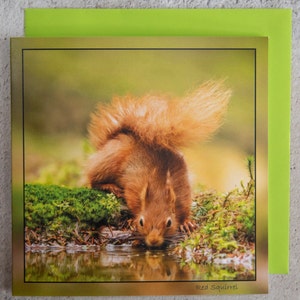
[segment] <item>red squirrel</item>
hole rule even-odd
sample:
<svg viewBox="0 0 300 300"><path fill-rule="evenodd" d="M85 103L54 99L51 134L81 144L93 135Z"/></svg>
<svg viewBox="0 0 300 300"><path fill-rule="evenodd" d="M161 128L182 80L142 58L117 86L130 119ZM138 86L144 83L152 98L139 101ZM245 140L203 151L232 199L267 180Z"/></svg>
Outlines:
<svg viewBox="0 0 300 300"><path fill-rule="evenodd" d="M181 100L167 100L160 96L146 96L136 99L132 97L115 97L109 105L100 104L96 112L92 115L89 127L89 136L97 151L88 161L86 171L87 179L90 187L114 193L118 197L124 198L130 211L134 216L137 229L148 247L160 247L172 236L180 229L189 232L193 230L194 226L189 217L192 198L187 166L184 158L179 149L195 142L203 141L219 128L227 108L231 92L224 87L222 83L209 81L203 84L193 92L188 94Z"/></svg>

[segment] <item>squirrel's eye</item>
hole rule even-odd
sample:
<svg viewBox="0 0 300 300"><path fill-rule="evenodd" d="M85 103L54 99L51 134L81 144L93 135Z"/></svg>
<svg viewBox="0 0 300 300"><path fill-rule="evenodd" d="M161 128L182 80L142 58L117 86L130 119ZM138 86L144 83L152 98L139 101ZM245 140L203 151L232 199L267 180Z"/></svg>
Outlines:
<svg viewBox="0 0 300 300"><path fill-rule="evenodd" d="M171 218L168 218L166 225L167 228L171 227L172 223Z"/></svg>
<svg viewBox="0 0 300 300"><path fill-rule="evenodd" d="M140 218L139 222L140 226L142 226L143 228L144 224L143 218Z"/></svg>

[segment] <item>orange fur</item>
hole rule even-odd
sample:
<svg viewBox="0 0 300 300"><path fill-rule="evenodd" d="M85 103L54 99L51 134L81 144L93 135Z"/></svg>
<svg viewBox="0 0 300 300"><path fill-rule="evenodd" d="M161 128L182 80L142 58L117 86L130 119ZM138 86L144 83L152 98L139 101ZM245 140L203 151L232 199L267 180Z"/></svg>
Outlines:
<svg viewBox="0 0 300 300"><path fill-rule="evenodd" d="M137 229L144 238L147 245L151 247L160 247L168 237L174 234L180 225L184 225L188 230L193 228L188 221L191 202L191 192L186 164L182 155L178 152L178 148L207 139L220 125L227 108L230 92L223 87L221 83L207 82L180 101L170 100L168 101L159 96L146 96L139 99L134 99L130 97L114 98L110 106L99 105L97 112L93 114L89 130L91 142L99 149L88 161L86 173L91 187L106 190L114 193L120 197L124 197L129 208L136 218Z"/></svg>

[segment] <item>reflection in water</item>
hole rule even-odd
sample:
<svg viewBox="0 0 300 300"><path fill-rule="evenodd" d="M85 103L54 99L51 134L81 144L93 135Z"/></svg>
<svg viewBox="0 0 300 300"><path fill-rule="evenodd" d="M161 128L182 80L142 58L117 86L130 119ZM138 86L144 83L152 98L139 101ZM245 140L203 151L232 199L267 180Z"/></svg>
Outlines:
<svg viewBox="0 0 300 300"><path fill-rule="evenodd" d="M162 250L148 251L133 248L129 246L109 246L104 250L86 251L76 252L78 251L27 252L25 258L25 264L26 270L25 278L26 282L108 282L131 281L168 281L213 280L249 280L254 279L254 270L248 270L241 266L201 265L193 263L186 264L181 262L177 257L173 256Z"/></svg>

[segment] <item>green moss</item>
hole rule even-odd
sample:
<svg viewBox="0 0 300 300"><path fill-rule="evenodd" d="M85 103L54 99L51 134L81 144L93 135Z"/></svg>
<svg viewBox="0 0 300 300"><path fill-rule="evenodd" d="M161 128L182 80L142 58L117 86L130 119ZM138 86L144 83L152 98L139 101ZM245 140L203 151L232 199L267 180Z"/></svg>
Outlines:
<svg viewBox="0 0 300 300"><path fill-rule="evenodd" d="M68 188L54 185L26 184L24 189L25 197L25 222L28 242L44 242L50 238L65 242L72 240L76 237L85 240L78 234L84 230L89 230L89 236L93 235L92 231L98 229L102 224L113 223L120 215L120 201L114 195L105 193L100 191L86 188ZM59 235L62 238L58 239Z"/></svg>

